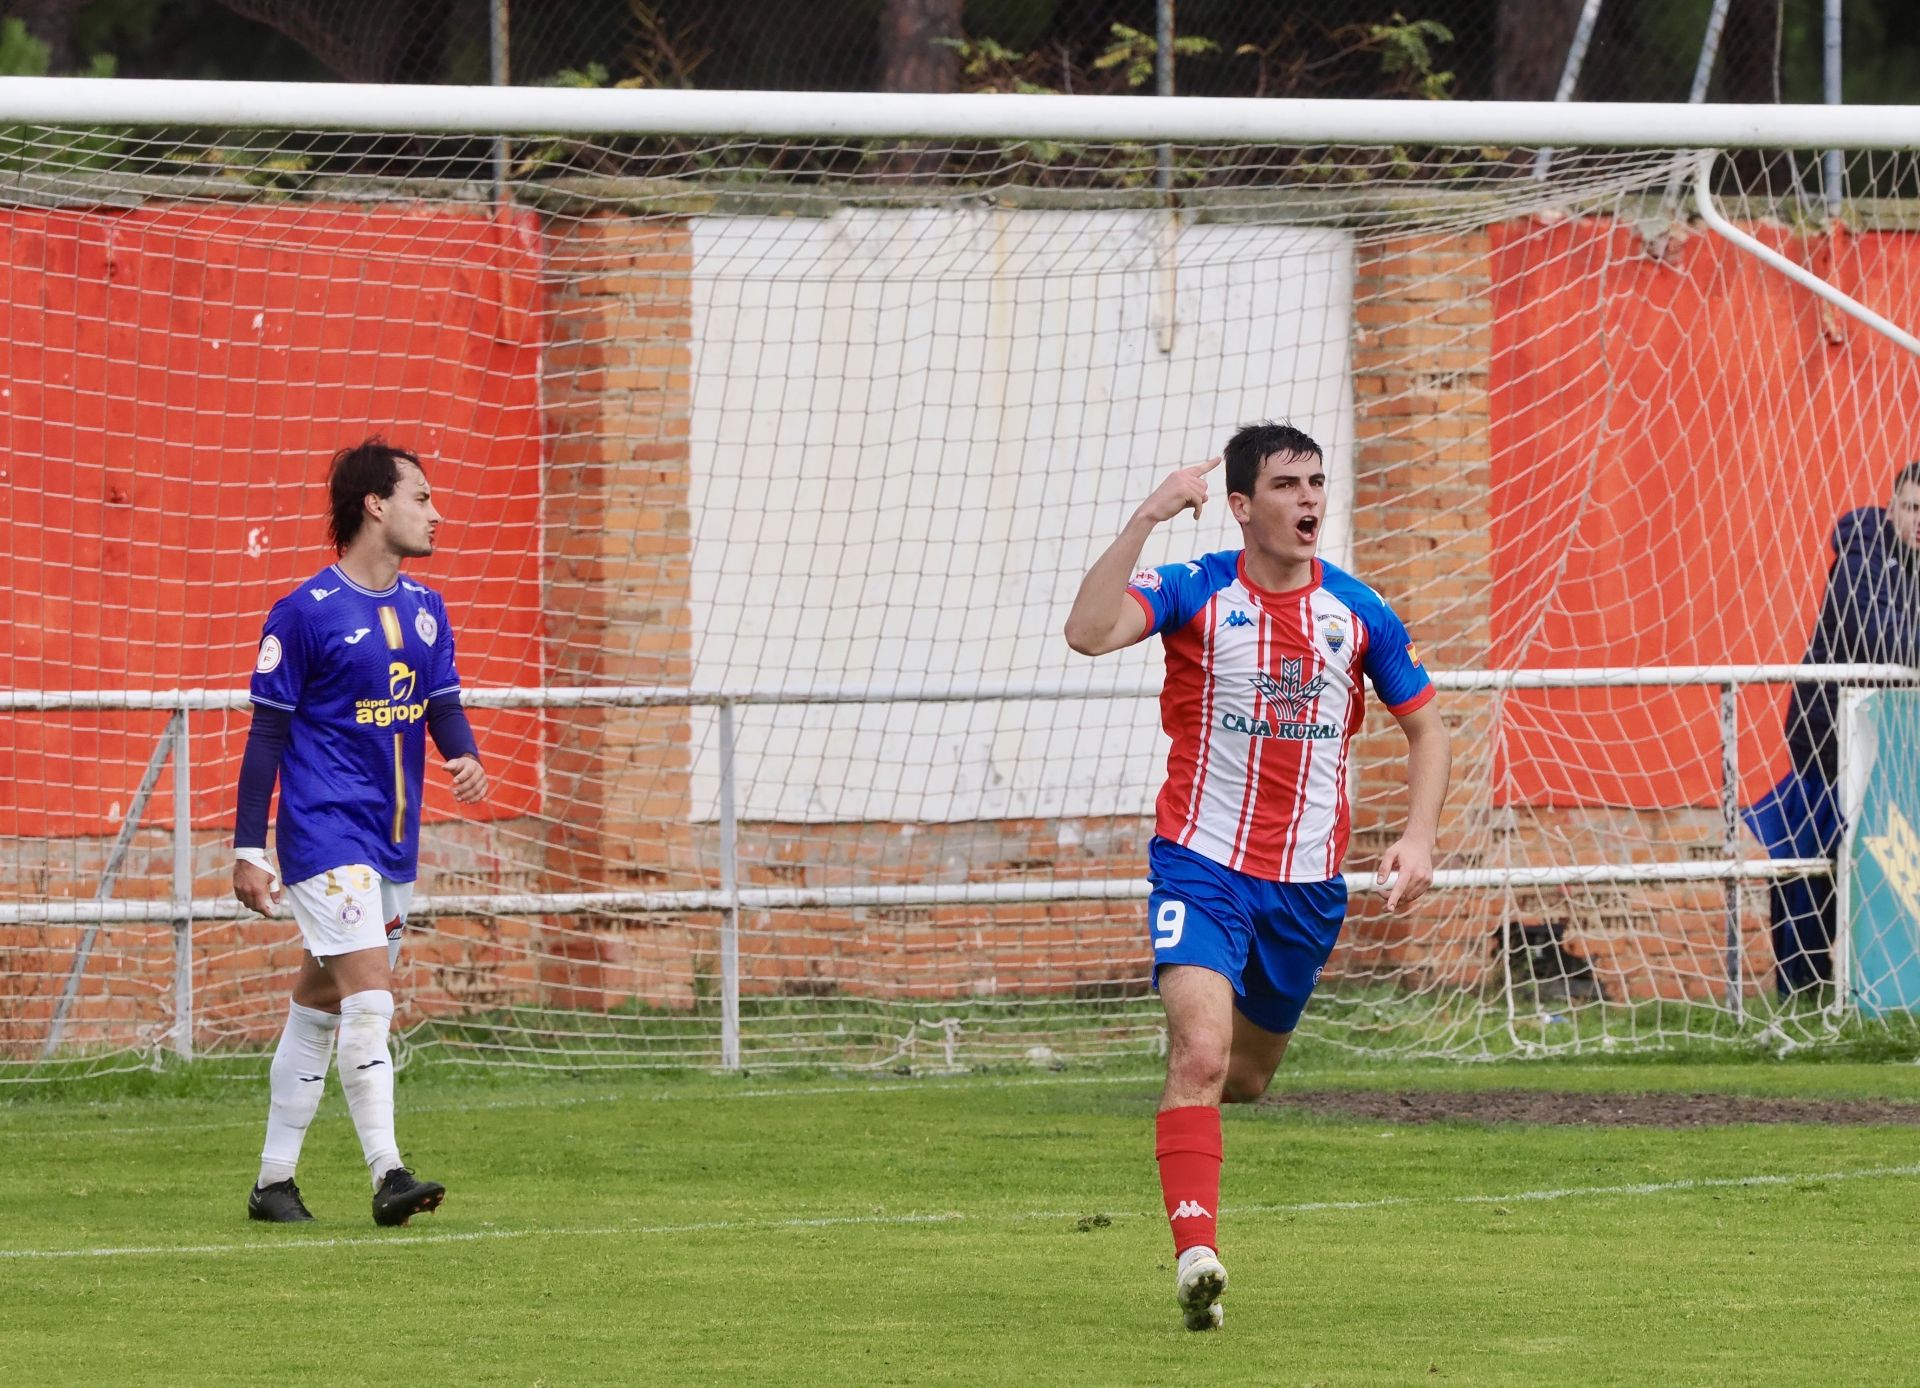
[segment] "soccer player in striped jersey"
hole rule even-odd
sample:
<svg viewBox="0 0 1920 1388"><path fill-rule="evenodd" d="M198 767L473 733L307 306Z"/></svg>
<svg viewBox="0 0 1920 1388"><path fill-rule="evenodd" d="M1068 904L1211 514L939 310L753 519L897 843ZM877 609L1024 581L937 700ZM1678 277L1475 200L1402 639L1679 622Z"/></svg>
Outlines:
<svg viewBox="0 0 1920 1388"><path fill-rule="evenodd" d="M319 1104L337 1033L341 1083L373 1182L374 1222L394 1226L440 1205L445 1187L418 1179L401 1161L394 1129L391 976L416 876L426 734L432 732L460 803L480 801L488 784L461 701L453 634L441 595L400 575L403 561L431 555L440 518L418 456L374 438L335 454L329 476L330 534L339 559L275 604L265 622L251 684L253 717L239 782L233 887L241 903L269 917L285 895L306 949L270 1074L271 1100L259 1176L248 1198L248 1217L277 1223L311 1220L293 1178L304 1136ZM276 777L280 787L277 876L265 853L268 812Z"/></svg>
<svg viewBox="0 0 1920 1388"><path fill-rule="evenodd" d="M1322 449L1300 429L1267 423L1240 429L1224 448L1226 489L1245 547L1174 564L1135 570L1152 529L1207 501L1207 476L1222 460L1174 470L1145 501L1083 579L1065 627L1075 651L1094 657L1160 634L1166 655L1161 719L1172 744L1149 854L1152 967L1169 1026L1167 1074L1157 1117L1156 1155L1178 1260L1176 1296L1190 1330L1218 1327L1227 1275L1218 1253L1217 1217L1222 1157L1220 1103L1254 1101L1266 1090L1343 924L1348 895L1340 871L1351 825L1347 792L1350 746L1364 719L1363 675L1400 724L1408 741L1409 822L1378 865L1392 911L1411 905L1431 883L1435 836L1451 767L1447 729L1432 701L1434 689L1399 618L1372 588L1315 556L1326 507Z"/></svg>

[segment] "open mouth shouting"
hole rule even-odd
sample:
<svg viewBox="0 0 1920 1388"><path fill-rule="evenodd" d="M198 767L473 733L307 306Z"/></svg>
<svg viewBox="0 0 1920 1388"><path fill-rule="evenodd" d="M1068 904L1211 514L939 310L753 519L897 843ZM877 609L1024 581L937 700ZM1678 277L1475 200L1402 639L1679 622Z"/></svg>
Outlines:
<svg viewBox="0 0 1920 1388"><path fill-rule="evenodd" d="M1297 537L1305 543L1312 544L1317 538L1319 519L1316 515L1308 514L1300 517L1296 522L1295 528Z"/></svg>

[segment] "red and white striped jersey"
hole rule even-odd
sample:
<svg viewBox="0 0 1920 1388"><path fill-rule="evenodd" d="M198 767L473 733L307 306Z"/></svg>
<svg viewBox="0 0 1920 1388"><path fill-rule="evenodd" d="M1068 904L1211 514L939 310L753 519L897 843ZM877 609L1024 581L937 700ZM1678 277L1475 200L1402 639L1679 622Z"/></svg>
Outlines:
<svg viewBox="0 0 1920 1388"><path fill-rule="evenodd" d="M1167 779L1157 801L1156 834L1251 877L1287 882L1325 881L1339 873L1350 835L1349 747L1364 718L1363 671L1390 712L1403 715L1426 704L1435 692L1401 621L1377 592L1345 572L1316 559L1311 583L1289 592L1263 591L1246 578L1243 551L1226 551L1133 574L1128 590L1148 613L1148 634L1161 633L1167 662L1161 702L1163 726L1171 741Z"/></svg>

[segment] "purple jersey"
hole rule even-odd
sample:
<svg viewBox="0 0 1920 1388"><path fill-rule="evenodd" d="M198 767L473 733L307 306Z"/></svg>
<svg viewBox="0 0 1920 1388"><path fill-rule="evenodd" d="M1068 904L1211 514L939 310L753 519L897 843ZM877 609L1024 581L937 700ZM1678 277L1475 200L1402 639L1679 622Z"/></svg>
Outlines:
<svg viewBox="0 0 1920 1388"><path fill-rule="evenodd" d="M444 602L436 592L403 578L381 593L359 587L334 564L274 605L266 620L250 689L252 701L291 711L292 726L279 771L280 805L275 833L281 872L287 882L298 882L340 866L366 863L391 882L412 882L417 874L418 839L429 699L459 689L454 642Z"/></svg>

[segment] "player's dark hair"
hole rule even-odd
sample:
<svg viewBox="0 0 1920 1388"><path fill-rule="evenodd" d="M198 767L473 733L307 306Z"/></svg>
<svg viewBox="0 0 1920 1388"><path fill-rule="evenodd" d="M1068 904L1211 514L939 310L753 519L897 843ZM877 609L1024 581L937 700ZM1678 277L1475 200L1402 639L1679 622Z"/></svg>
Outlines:
<svg viewBox="0 0 1920 1388"><path fill-rule="evenodd" d="M1227 491L1251 496L1265 458L1276 455L1324 459L1321 446L1303 431L1288 424L1263 421L1241 427L1226 444L1223 450Z"/></svg>
<svg viewBox="0 0 1920 1388"><path fill-rule="evenodd" d="M390 498L398 485L400 464L406 463L421 469L419 458L411 451L390 445L377 434L354 446L341 449L332 458L329 473L329 537L338 553L343 553L359 533L365 517L364 501L368 495Z"/></svg>
<svg viewBox="0 0 1920 1388"><path fill-rule="evenodd" d="M1914 461L1906 464L1898 471L1894 477L1890 495L1909 485L1920 485L1920 461Z"/></svg>

